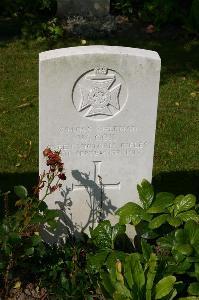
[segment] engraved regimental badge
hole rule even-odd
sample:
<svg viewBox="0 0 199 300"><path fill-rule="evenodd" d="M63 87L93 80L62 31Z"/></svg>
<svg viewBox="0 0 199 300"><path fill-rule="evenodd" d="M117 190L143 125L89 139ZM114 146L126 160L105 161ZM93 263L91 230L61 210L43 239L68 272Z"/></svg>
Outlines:
<svg viewBox="0 0 199 300"><path fill-rule="evenodd" d="M115 71L107 68L103 66L104 67L98 67L83 74L76 82L73 88L73 102L76 109L83 117L89 118L93 120L103 120L114 116L120 112L123 108L125 104L127 97L127 92L126 85L123 78Z"/></svg>

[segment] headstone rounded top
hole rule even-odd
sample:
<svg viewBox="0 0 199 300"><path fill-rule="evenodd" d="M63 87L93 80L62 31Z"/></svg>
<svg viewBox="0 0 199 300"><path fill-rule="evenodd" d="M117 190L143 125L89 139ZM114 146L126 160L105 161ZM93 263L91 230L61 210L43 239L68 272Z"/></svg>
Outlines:
<svg viewBox="0 0 199 300"><path fill-rule="evenodd" d="M73 47L63 48L42 52L38 55L41 62L42 61L59 58L61 57L77 55L86 55L90 54L91 55L100 54L104 54L117 55L115 54L134 56L152 59L161 61L160 60L160 58L157 52L149 50L135 48L118 46L93 45L89 46L83 46Z"/></svg>

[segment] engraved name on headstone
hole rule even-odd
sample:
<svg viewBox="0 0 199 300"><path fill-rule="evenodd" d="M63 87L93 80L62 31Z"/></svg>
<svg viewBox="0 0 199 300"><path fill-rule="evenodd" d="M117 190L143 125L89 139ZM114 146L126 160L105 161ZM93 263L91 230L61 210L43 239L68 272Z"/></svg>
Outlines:
<svg viewBox="0 0 199 300"><path fill-rule="evenodd" d="M40 80L39 84L40 98L40 169L41 172L45 167L42 151L48 146L55 150L60 150L65 166L67 178L61 190L50 195L47 202L50 208L60 208L63 214L61 220L63 228L69 223L73 231L87 230L96 225L100 218L112 218L112 213L119 207L129 201L138 201L138 196L136 186L144 178L151 180L152 172L155 132L160 70L160 58L156 52L139 49L105 46L88 46L54 50L40 53Z"/></svg>

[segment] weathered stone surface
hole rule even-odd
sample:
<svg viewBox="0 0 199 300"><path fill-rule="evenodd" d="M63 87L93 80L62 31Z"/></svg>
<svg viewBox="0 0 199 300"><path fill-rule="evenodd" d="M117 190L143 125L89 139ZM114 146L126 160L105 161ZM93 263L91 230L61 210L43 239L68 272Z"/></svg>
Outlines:
<svg viewBox="0 0 199 300"><path fill-rule="evenodd" d="M81 36L85 38L94 38L99 37L101 38L109 36L113 33L117 31L117 26L116 19L114 16L108 15L107 16L101 17L84 17L80 16L68 17L64 20L63 25L63 27L67 35L77 36Z"/></svg>
<svg viewBox="0 0 199 300"><path fill-rule="evenodd" d="M70 15L89 16L104 16L109 14L110 8L110 0L58 0L57 5L57 15L61 17L70 16Z"/></svg>
<svg viewBox="0 0 199 300"><path fill-rule="evenodd" d="M138 201L138 196L136 186L144 178L151 180L152 172L155 132L158 97L160 66L160 58L156 52L139 49L121 47L99 46L88 46L54 50L46 52L40 54L40 81L39 85L40 99L40 172L45 168L42 151L47 146L57 150L61 149L62 156L65 164L67 179L62 191L57 191L50 196L47 203L51 207L60 207L63 213L61 220L63 232L66 223L70 224L73 231L85 229L96 224L100 216L111 218L111 213L117 208L129 201Z"/></svg>

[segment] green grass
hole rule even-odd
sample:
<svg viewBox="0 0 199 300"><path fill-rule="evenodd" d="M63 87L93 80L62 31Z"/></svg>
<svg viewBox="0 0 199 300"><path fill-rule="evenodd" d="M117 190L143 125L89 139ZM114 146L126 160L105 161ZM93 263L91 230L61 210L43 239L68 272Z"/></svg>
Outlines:
<svg viewBox="0 0 199 300"><path fill-rule="evenodd" d="M158 51L162 60L162 66L158 114L153 174L158 178L158 174L166 173L175 174L192 172L196 172L198 179L199 161L199 63L198 57L199 49L199 42L195 40L187 40L182 39L175 40L140 37L141 38L134 38L130 36L124 37L101 40L87 40L88 45L97 44L117 45L144 48ZM0 72L1 76L0 83L0 174L0 178L6 185L6 174L13 178L12 182L19 177L21 181L23 173L26 182L29 174L36 174L38 171L38 56L39 52L56 48L80 45L80 39L74 38L55 43L32 41L26 42L19 40L5 41L0 43ZM18 107L23 104L28 105L20 107Z"/></svg>

